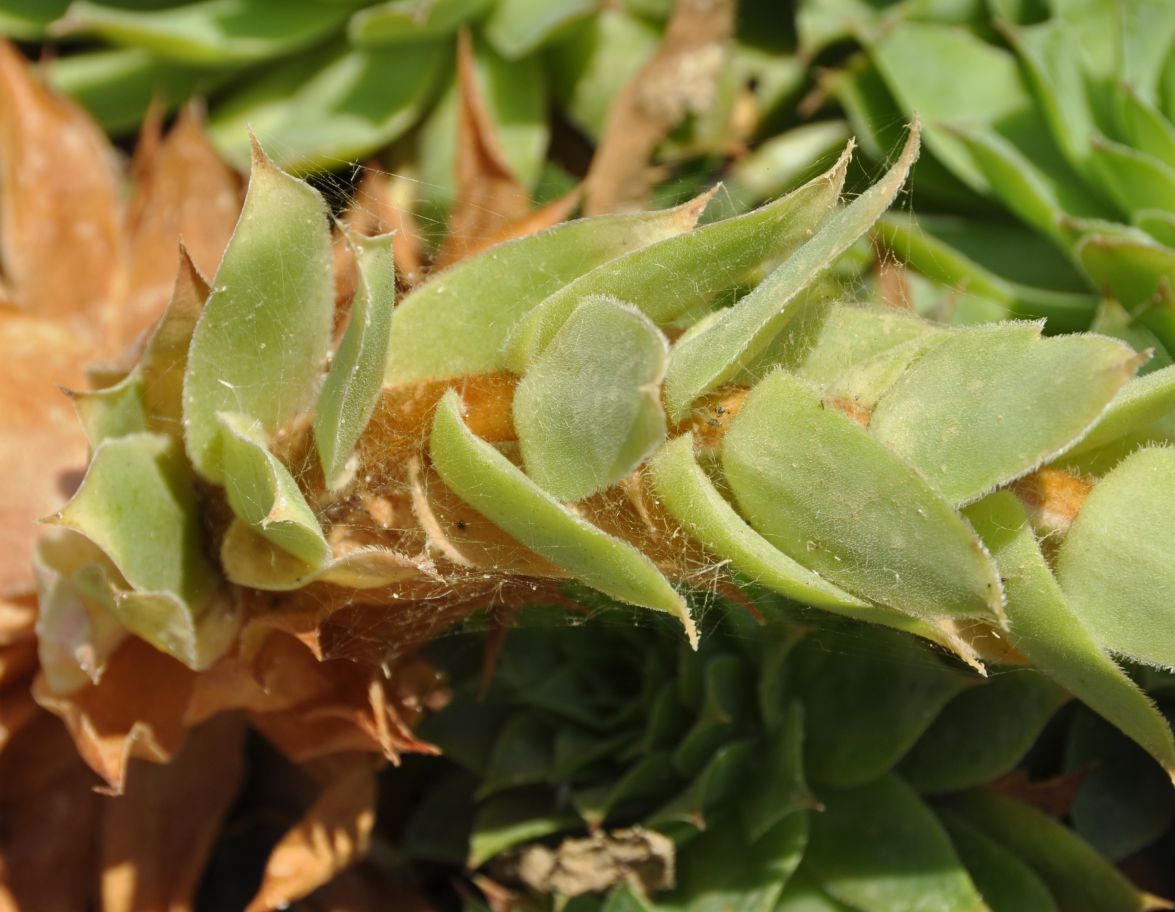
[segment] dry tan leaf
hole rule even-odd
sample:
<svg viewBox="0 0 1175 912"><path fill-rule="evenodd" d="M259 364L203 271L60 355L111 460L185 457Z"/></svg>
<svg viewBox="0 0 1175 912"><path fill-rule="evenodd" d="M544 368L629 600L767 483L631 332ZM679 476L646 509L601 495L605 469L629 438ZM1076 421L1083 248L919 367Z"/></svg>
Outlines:
<svg viewBox="0 0 1175 912"><path fill-rule="evenodd" d="M38 702L63 720L74 739L77 751L95 772L105 780L111 793L120 795L124 789L128 762L136 757L158 762L167 762L179 748L185 733L184 714L193 690L195 673L175 660L132 636L110 658L100 683L66 695L51 694L39 675L33 686L33 694Z"/></svg>
<svg viewBox="0 0 1175 912"><path fill-rule="evenodd" d="M178 251L181 238L197 269L211 277L218 265L241 208L241 179L219 156L204 134L199 111L188 105L166 138L154 144L147 142L148 153L142 155L143 141L135 160L136 194L131 203L128 225L130 249L128 267L119 315L121 340L128 341L152 324L166 305L171 294L179 262Z"/></svg>
<svg viewBox="0 0 1175 912"><path fill-rule="evenodd" d="M540 232L569 218L580 204L583 194L582 187L576 187L568 193L505 225L485 247L492 246Z"/></svg>
<svg viewBox="0 0 1175 912"><path fill-rule="evenodd" d="M467 31L461 31L458 44L458 78L460 102L458 116L458 144L456 172L456 200L449 219L447 235L433 265L441 269L490 246L505 227L527 216L529 209L529 196L510 168L501 149L477 84L472 41Z"/></svg>
<svg viewBox="0 0 1175 912"><path fill-rule="evenodd" d="M179 753L166 766L139 761L131 765L124 795L101 801L100 884L103 912L187 912L217 835L242 782L244 771L244 724L239 716L223 716L191 731Z"/></svg>
<svg viewBox="0 0 1175 912"><path fill-rule="evenodd" d="M663 38L654 55L613 101L595 156L586 179L586 215L644 208L651 185L647 167L654 149L687 114L704 112L713 104L717 80L726 57L726 42L734 31L736 0L676 0Z"/></svg>
<svg viewBox="0 0 1175 912"><path fill-rule="evenodd" d="M0 892L0 912L29 912L33 910L79 910L88 908L94 880L95 836L98 797L93 790L96 780L77 755L62 724L46 712L40 712L0 754Z"/></svg>
<svg viewBox="0 0 1175 912"><path fill-rule="evenodd" d="M286 907L290 903L309 894L365 855L375 818L376 784L374 763L370 757L360 755L349 759L348 767L329 783L297 825L283 836L269 858L261 887L248 907L248 912L262 912Z"/></svg>
<svg viewBox="0 0 1175 912"><path fill-rule="evenodd" d="M123 253L120 233L122 221L118 172L111 148L99 129L77 105L52 92L32 74L26 60L8 42L0 42L0 267L11 303L27 312L62 320L69 318L77 331L92 333L97 326L108 332L116 280Z"/></svg>

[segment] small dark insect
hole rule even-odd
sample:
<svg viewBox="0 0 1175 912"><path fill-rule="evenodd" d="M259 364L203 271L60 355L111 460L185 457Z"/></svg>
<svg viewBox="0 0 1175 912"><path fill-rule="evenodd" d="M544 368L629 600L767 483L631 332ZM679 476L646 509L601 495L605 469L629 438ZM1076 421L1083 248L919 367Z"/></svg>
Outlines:
<svg viewBox="0 0 1175 912"><path fill-rule="evenodd" d="M464 520L458 520L457 524L457 529L460 531L466 531L466 524Z"/></svg>

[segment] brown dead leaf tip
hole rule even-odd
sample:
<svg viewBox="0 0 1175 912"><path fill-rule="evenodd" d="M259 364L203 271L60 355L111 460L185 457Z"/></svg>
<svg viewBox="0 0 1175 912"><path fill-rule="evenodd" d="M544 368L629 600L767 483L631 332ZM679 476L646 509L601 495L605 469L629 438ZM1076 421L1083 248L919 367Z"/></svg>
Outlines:
<svg viewBox="0 0 1175 912"><path fill-rule="evenodd" d="M1053 467L1045 467L1015 482L1011 489L1030 512L1037 525L1052 531L1067 531L1093 487L1092 483L1066 470Z"/></svg>

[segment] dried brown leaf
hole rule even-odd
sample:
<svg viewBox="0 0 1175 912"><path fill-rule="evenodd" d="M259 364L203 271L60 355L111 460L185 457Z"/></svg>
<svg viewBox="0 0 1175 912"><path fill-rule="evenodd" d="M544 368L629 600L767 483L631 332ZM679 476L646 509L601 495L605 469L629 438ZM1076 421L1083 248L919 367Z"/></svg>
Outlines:
<svg viewBox="0 0 1175 912"><path fill-rule="evenodd" d="M269 858L261 887L248 907L248 912L260 912L287 907L290 903L309 894L365 855L375 818L376 784L374 763L370 757L358 756L350 759L348 767L329 783L297 825L283 836Z"/></svg>
<svg viewBox="0 0 1175 912"><path fill-rule="evenodd" d="M92 333L97 326L109 332L115 285L122 258L120 189L118 171L111 148L99 129L77 105L54 93L35 77L23 57L8 42L0 42L0 266L12 305L31 313L62 320L68 319L78 331Z"/></svg>
<svg viewBox="0 0 1175 912"><path fill-rule="evenodd" d="M191 731L177 755L166 765L135 761L130 768L124 795L104 799L101 806L100 886L103 912L141 912L148 909L163 912L186 912L192 908L193 895L222 824L243 780L244 770L244 725L238 716L223 716Z"/></svg>
<svg viewBox="0 0 1175 912"><path fill-rule="evenodd" d="M460 101L458 116L458 143L456 173L457 198L450 216L447 235L434 264L436 268L443 268L490 246L507 226L527 216L529 209L529 195L512 171L502 151L477 84L472 42L468 32L462 31L458 45L458 80Z"/></svg>
<svg viewBox="0 0 1175 912"><path fill-rule="evenodd" d="M124 788L129 761L136 757L158 762L167 762L179 748L185 734L184 715L193 689L195 674L179 662L132 636L110 658L100 683L66 695L51 694L40 676L33 685L33 692L37 702L61 718L73 737L77 750L89 766L105 780L112 794L121 794Z"/></svg>
<svg viewBox="0 0 1175 912"><path fill-rule="evenodd" d="M119 315L121 340L128 341L147 328L158 316L170 298L179 262L178 251L181 238L195 266L205 275L214 274L241 209L241 181L235 172L220 158L204 133L199 112L189 105L182 113L166 138L154 144L147 142L148 154L137 154L135 163L136 189L128 220L130 252L124 293Z"/></svg>
<svg viewBox="0 0 1175 912"><path fill-rule="evenodd" d="M677 0L662 40L652 58L623 89L612 104L595 157L586 179L586 214L644 208L650 188L649 162L654 149L687 114L704 112L713 104L717 80L726 57L725 46L735 25L735 0Z"/></svg>

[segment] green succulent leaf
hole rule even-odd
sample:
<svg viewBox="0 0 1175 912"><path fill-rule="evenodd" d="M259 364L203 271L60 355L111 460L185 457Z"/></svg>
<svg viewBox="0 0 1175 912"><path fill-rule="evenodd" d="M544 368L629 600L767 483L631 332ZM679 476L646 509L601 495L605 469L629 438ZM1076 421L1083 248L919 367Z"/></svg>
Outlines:
<svg viewBox="0 0 1175 912"><path fill-rule="evenodd" d="M1171 776L1175 778L1175 744L1170 727L1151 701L1106 653L1069 602L1043 558L1023 508L1012 493L998 492L969 507L966 514L981 535L999 565L1008 596L1007 612L1013 634L1011 643L1028 657L1033 664L1145 748Z"/></svg>
<svg viewBox="0 0 1175 912"><path fill-rule="evenodd" d="M229 503L234 513L260 534L313 569L321 567L330 557L330 549L317 519L288 470L266 447L262 431L255 420L238 413L218 413L222 433L220 443L221 460Z"/></svg>
<svg viewBox="0 0 1175 912"><path fill-rule="evenodd" d="M672 209L631 215L604 216L570 222L526 238L505 243L439 273L408 295L397 308L393 320L385 384L393 385L495 371L505 368L504 342L515 323L548 296L588 270L625 253L691 229L708 197Z"/></svg>
<svg viewBox="0 0 1175 912"><path fill-rule="evenodd" d="M144 385L141 375L137 372L133 372L116 385L96 390L75 391L70 394L91 449L96 449L105 439L121 437L148 430Z"/></svg>
<svg viewBox="0 0 1175 912"><path fill-rule="evenodd" d="M355 13L349 21L347 31L350 41L357 46L378 46L412 44L451 35L462 25L480 17L493 6L493 0L438 0L424 5L417 0L393 0L367 7Z"/></svg>
<svg viewBox="0 0 1175 912"><path fill-rule="evenodd" d="M382 383L395 294L395 273L392 249L392 236L366 237L348 235L348 242L356 259L357 285L352 302L348 326L340 343L316 405L313 427L319 458L328 487L336 490L348 479L347 461L372 416Z"/></svg>
<svg viewBox="0 0 1175 912"><path fill-rule="evenodd" d="M1075 252L1085 270L1103 293L1116 299L1132 313L1138 313L1141 308L1155 300L1166 288L1166 295L1170 295L1170 277L1175 274L1175 250L1149 240L1103 234L1093 234L1081 240L1075 247ZM1169 335L1162 339L1169 350L1175 348Z"/></svg>
<svg viewBox="0 0 1175 912"><path fill-rule="evenodd" d="M855 908L846 905L834 899L821 889L817 882L808 872L806 867L801 865L788 881L778 903L775 908L775 912L858 912Z"/></svg>
<svg viewBox="0 0 1175 912"><path fill-rule="evenodd" d="M1127 346L1105 337L1075 336L1040 339L1040 325L997 324L990 326L961 329L942 337L915 362L880 400L870 419L869 430L887 447L912 464L949 502L966 503L1058 456L1092 424L1135 371L1140 359Z"/></svg>
<svg viewBox="0 0 1175 912"><path fill-rule="evenodd" d="M946 800L945 808L991 840L1011 851L1023 862L1029 865L1052 892L1058 912L1082 912L1093 908L1107 912L1142 912L1148 904L1145 896L1138 891L1109 863L1065 826L1032 807L1005 796L986 791L974 790Z"/></svg>
<svg viewBox="0 0 1175 912"><path fill-rule="evenodd" d="M599 5L598 0L498 0L484 25L485 35L501 54L508 58L516 59L533 52L559 35L563 29L595 12Z"/></svg>
<svg viewBox="0 0 1175 912"><path fill-rule="evenodd" d="M1118 95L1118 118L1123 132L1129 139L1129 144L1158 162L1175 162L1175 124L1156 108L1127 88ZM1146 202L1140 208L1146 208L1153 204Z"/></svg>
<svg viewBox="0 0 1175 912"><path fill-rule="evenodd" d="M945 792L980 786L1010 772L1033 744L1047 722L1068 698L1068 694L1043 674L1029 669L1001 671L982 686L967 689L955 696L943 709L909 752L901 760L898 770L907 781L922 793Z"/></svg>
<svg viewBox="0 0 1175 912"><path fill-rule="evenodd" d="M888 772L918 741L949 701L976 682L973 677L931 659L920 645L909 637L881 629L871 632L868 655L853 654L852 664L830 659L854 648L854 636L814 635L798 645L791 661L812 667L794 681L795 692L805 705L806 732L804 757L807 774L813 781L840 788L862 785Z"/></svg>
<svg viewBox="0 0 1175 912"><path fill-rule="evenodd" d="M193 477L177 442L167 435L136 433L103 442L96 450L82 485L66 506L50 521L83 534L108 556L120 578L116 579L100 564L91 564L75 573L75 581L89 597L141 637L193 667L205 667L225 649L236 622L231 612L216 602L220 575L205 555Z"/></svg>
<svg viewBox="0 0 1175 912"><path fill-rule="evenodd" d="M610 297L594 296L584 299L554 337L546 350L530 366L517 387L513 403L513 416L526 472L541 487L561 501L580 500L621 480L639 466L665 438L666 426L660 399L660 386L668 353L668 342L654 324L636 308Z"/></svg>
<svg viewBox="0 0 1175 912"><path fill-rule="evenodd" d="M1163 448L1142 449L1122 461L1095 486L1080 509L1056 556L1056 576L1070 606L1106 650L1167 668L1175 665L1175 609L1169 596L1175 585L1170 557L1175 537L1175 450Z"/></svg>
<svg viewBox="0 0 1175 912"><path fill-rule="evenodd" d="M807 784L804 769L804 706L798 699L788 705L777 730L766 737L762 749L755 752L748 771L749 781L762 783L762 789L756 789L757 794L746 795L742 805L741 819L746 837L752 843L765 836L786 817L807 810L818 810L819 804Z"/></svg>
<svg viewBox="0 0 1175 912"><path fill-rule="evenodd" d="M757 583L803 603L835 611L842 608L867 608L866 603L833 585L814 572L781 552L749 526L723 497L695 458L693 436L688 434L679 437L660 449L648 465L653 486L663 506L682 524L684 529L716 555L731 562L732 567Z"/></svg>
<svg viewBox="0 0 1175 912"><path fill-rule="evenodd" d="M225 65L258 61L300 49L331 33L347 19L350 2L324 3L313 0L205 0L162 9L128 9L86 0L74 0L64 17L51 28L56 35L97 35L118 45L146 49L167 58L190 63Z"/></svg>
<svg viewBox="0 0 1175 912"><path fill-rule="evenodd" d="M18 40L31 41L40 40L46 37L49 26L60 17L71 0L0 0L0 33Z"/></svg>
<svg viewBox="0 0 1175 912"><path fill-rule="evenodd" d="M568 572L587 585L623 602L669 613L681 620L692 643L698 637L685 602L645 555L628 544L587 523L551 497L491 445L473 435L461 418L461 401L455 391L449 391L436 410L430 442L431 461L447 485L464 501L526 546Z"/></svg>
<svg viewBox="0 0 1175 912"><path fill-rule="evenodd" d="M1110 444L1130 432L1147 426L1175 412L1175 366L1169 366L1141 377L1135 378L1123 386L1104 412L1087 434L1070 449L1070 455L1091 451Z"/></svg>
<svg viewBox="0 0 1175 912"><path fill-rule="evenodd" d="M692 840L697 834L712 827L711 812L721 808L735 796L745 779L749 761L757 747L752 740L745 738L720 744L698 769L691 771L685 789L646 817L644 823L680 842ZM674 758L674 768L681 769L678 752ZM709 733L717 733L717 728L711 727ZM694 744L701 744L703 739L697 739Z"/></svg>
<svg viewBox="0 0 1175 912"><path fill-rule="evenodd" d="M910 466L883 446L857 422L828 405L802 381L779 370L754 388L726 434L722 447L723 468L742 515L775 546L849 592L921 618L1002 617L1002 589L994 565L968 525Z"/></svg>
<svg viewBox="0 0 1175 912"><path fill-rule="evenodd" d="M828 894L852 907L877 912L907 912L920 906L946 912L989 912L936 816L898 776L891 774L852 789L819 791L824 813L810 815L810 836L804 865Z"/></svg>
<svg viewBox="0 0 1175 912"><path fill-rule="evenodd" d="M1147 153L1104 138L1096 138L1093 144L1092 166L1109 192L1125 212L1153 207L1171 211L1175 210L1175 168Z"/></svg>
<svg viewBox="0 0 1175 912"><path fill-rule="evenodd" d="M334 299L330 237L322 197L306 184L282 172L255 145L251 181L238 226L224 254L209 297L194 331L184 377L183 417L187 452L198 473L215 483L224 480L218 412L237 412L257 421L262 432L271 433L314 401L328 347Z"/></svg>
<svg viewBox="0 0 1175 912"><path fill-rule="evenodd" d="M545 791L519 790L496 796L485 803L478 812L474 822L466 865L472 869L479 867L491 858L512 848L574 827L577 821L574 815L554 808L551 800Z"/></svg>
<svg viewBox="0 0 1175 912"><path fill-rule="evenodd" d="M991 912L1058 912L1057 906L1044 882L1012 852L1001 844L954 815L948 814L941 817L955 848Z"/></svg>
<svg viewBox="0 0 1175 912"><path fill-rule="evenodd" d="M389 50L348 48L336 44L291 58L223 100L212 112L208 132L225 155L239 164L246 161L250 129L273 151L276 159L284 167L300 173L337 168L340 163L369 155L401 136L417 122L436 93L442 75L447 72L452 55L445 47L428 43Z"/></svg>
<svg viewBox="0 0 1175 912"><path fill-rule="evenodd" d="M896 197L919 151L919 128L915 122L901 155L887 174L853 202L827 219L810 239L736 305L674 345L665 382L666 407L671 420L680 421L694 400L733 378L739 370L760 354L795 314L798 297L874 224Z"/></svg>
<svg viewBox="0 0 1175 912"><path fill-rule="evenodd" d="M51 85L81 103L105 130L118 134L131 132L141 123L153 100L162 100L170 110L195 95L207 94L218 88L237 71L235 67L219 68L186 64L166 59L142 48L116 48L75 53L46 62L43 66ZM0 33L5 31L0 21Z"/></svg>
<svg viewBox="0 0 1175 912"><path fill-rule="evenodd" d="M847 148L833 168L795 191L748 214L731 218L655 243L601 265L552 294L520 322L507 342L509 368L520 373L543 350L585 296L604 294L635 303L653 322L664 327L681 315L714 303L718 296L739 283L762 264L792 253L835 205L842 188L850 154Z"/></svg>

